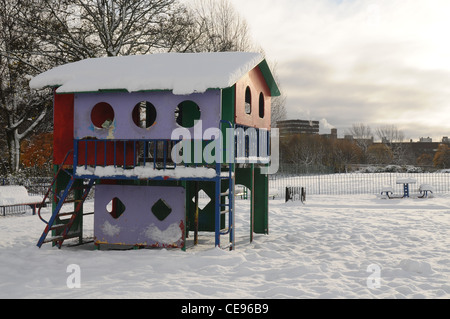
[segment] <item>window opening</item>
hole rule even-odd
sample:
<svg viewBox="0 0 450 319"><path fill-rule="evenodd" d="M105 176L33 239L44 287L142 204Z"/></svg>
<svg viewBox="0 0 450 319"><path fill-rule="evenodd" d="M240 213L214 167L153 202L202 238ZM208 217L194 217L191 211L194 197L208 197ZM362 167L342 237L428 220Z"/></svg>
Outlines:
<svg viewBox="0 0 450 319"><path fill-rule="evenodd" d="M157 113L156 109L153 104L147 101L141 101L135 105L132 115L134 123L139 127L144 129L149 128L155 124Z"/></svg>
<svg viewBox="0 0 450 319"><path fill-rule="evenodd" d="M177 124L181 126L186 128L190 128L194 126L195 125L195 121L200 120L201 114L200 108L199 107L195 102L191 101L187 100L189 101L184 101L180 103L177 107L175 111L175 117Z"/></svg>
<svg viewBox="0 0 450 319"><path fill-rule="evenodd" d="M91 112L91 120L93 124L96 128L103 129L108 129L112 124L114 120L114 110L111 105L105 102L100 102L94 106Z"/></svg>
<svg viewBox="0 0 450 319"><path fill-rule="evenodd" d="M251 91L249 87L246 88L245 97L245 113L247 114L251 114L251 99L252 101L251 95Z"/></svg>
<svg viewBox="0 0 450 319"><path fill-rule="evenodd" d="M265 114L265 106L264 95L261 91L259 98L259 116L260 118L264 118Z"/></svg>

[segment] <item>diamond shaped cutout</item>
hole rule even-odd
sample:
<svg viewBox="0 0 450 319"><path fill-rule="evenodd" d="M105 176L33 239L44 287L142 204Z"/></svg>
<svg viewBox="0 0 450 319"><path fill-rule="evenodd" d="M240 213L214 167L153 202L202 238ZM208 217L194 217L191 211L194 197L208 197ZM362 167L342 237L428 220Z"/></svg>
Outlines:
<svg viewBox="0 0 450 319"><path fill-rule="evenodd" d="M163 199L159 199L151 208L152 212L159 221L163 221L171 214L172 210L172 209Z"/></svg>
<svg viewBox="0 0 450 319"><path fill-rule="evenodd" d="M111 216L115 219L118 219L123 214L126 209L125 205L122 202L119 198L115 197L107 204L106 209Z"/></svg>
<svg viewBox="0 0 450 319"><path fill-rule="evenodd" d="M205 193L203 189L198 192L199 201L198 206L200 210L202 210L211 202L211 198ZM192 199L192 200L195 204L195 195Z"/></svg>

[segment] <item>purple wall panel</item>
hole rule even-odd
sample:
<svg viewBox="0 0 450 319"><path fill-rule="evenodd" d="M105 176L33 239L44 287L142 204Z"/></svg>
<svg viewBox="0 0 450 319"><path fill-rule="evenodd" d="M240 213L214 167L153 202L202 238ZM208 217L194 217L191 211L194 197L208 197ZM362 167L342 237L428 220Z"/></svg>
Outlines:
<svg viewBox="0 0 450 319"><path fill-rule="evenodd" d="M202 128L202 134L208 128L215 127L219 127L220 120L221 100L221 90L209 90L202 94L180 95L175 95L168 91L129 93L117 92L95 93L85 93L75 94L74 121L74 137L80 139L86 137L95 137L101 139L170 139L173 130L181 126L176 123L175 116L175 111L178 104L184 101L189 100L194 101L199 107L201 111ZM136 104L142 101L147 101L153 104L157 111L156 123L151 127L147 129L136 126L132 118L132 112ZM115 118L113 125L108 129L98 129L92 124L90 115L93 107L99 102L104 102L108 103L114 108ZM191 135L193 136L194 128L190 128Z"/></svg>
<svg viewBox="0 0 450 319"><path fill-rule="evenodd" d="M126 185L97 185L95 192L94 235L97 243L102 243L128 245L139 245L157 247L183 247L184 230L185 220L185 189L181 187L128 186ZM161 222L152 212L152 206L161 199L168 204L172 210L170 214ZM125 210L121 216L115 220L107 210L108 203L116 197L125 205Z"/></svg>

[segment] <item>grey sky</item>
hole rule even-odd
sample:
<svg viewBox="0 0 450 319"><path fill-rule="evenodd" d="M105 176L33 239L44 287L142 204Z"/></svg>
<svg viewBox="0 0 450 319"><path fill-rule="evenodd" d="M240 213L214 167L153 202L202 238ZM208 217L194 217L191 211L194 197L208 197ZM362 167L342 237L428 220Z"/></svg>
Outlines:
<svg viewBox="0 0 450 319"><path fill-rule="evenodd" d="M406 137L414 140L430 136L436 141L445 136L450 136L450 40L448 34L450 27L450 1L446 0L268 0L231 0L240 14L247 20L254 38L264 49L269 59L276 63L281 87L287 96L288 117L323 121L321 132L329 132L330 127L337 127L341 136L353 123L365 123L374 129L380 125L395 124L405 132Z"/></svg>

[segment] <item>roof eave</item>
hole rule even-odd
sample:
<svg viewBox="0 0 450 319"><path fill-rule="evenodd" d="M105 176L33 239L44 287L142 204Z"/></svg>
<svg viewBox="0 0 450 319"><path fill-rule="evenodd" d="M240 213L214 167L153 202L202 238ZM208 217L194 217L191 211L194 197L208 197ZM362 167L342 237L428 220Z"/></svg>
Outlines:
<svg viewBox="0 0 450 319"><path fill-rule="evenodd" d="M268 65L266 60L263 60L258 66L263 75L264 78L270 90L271 94L271 96L279 96L282 94L281 93L278 87L271 71Z"/></svg>

